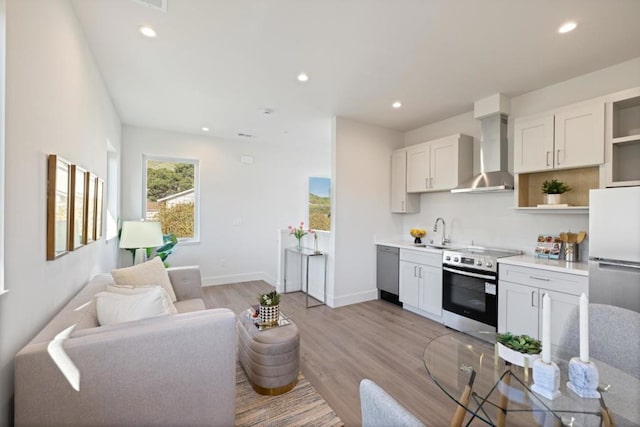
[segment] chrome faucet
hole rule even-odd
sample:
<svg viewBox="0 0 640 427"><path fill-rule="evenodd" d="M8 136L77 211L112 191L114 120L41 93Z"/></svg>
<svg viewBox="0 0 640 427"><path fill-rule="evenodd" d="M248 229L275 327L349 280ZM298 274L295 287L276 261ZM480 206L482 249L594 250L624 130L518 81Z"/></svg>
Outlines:
<svg viewBox="0 0 640 427"><path fill-rule="evenodd" d="M450 240L446 238L446 224L443 218L442 217L438 217L435 222L434 225L433 231L436 232L438 231L438 221L442 221L442 234L441 245L445 245L450 243Z"/></svg>

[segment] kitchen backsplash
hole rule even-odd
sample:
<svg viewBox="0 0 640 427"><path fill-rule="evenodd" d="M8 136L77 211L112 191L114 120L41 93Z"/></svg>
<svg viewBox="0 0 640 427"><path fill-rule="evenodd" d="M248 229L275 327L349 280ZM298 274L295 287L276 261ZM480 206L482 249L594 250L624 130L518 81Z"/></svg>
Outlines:
<svg viewBox="0 0 640 427"><path fill-rule="evenodd" d="M522 250L526 254L533 255L537 236L541 234L557 236L563 231L577 232L583 230L588 232L588 214L534 214L521 212L514 210L513 192L482 194L453 194L446 192L421 194L421 209L419 214L403 214L403 228L406 232L402 239L411 239L407 231L412 228L423 228L427 230L426 241L433 239L437 242L441 237L441 227L434 234L433 227L436 217L442 217L446 222L447 234L451 236L452 243L469 244ZM586 261L588 257L588 236L580 246L580 261Z"/></svg>

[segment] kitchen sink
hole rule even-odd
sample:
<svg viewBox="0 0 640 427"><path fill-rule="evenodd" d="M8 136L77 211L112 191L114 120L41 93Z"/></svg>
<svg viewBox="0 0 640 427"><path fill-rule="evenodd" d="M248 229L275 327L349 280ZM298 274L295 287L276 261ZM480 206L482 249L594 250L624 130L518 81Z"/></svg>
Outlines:
<svg viewBox="0 0 640 427"><path fill-rule="evenodd" d="M450 245L444 245L433 243L424 243L420 244L414 244L414 246L419 247L429 248L438 249L451 249L456 248L456 246Z"/></svg>

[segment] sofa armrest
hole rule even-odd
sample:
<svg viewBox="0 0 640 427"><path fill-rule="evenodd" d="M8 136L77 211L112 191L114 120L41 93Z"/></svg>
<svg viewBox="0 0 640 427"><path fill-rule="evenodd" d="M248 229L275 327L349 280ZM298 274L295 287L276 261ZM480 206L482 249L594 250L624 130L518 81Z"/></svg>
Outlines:
<svg viewBox="0 0 640 427"><path fill-rule="evenodd" d="M179 301L197 298L201 298L202 292L202 288L201 275L199 266L186 266L184 267L173 267L167 269L171 283L175 292L177 300Z"/></svg>
<svg viewBox="0 0 640 427"><path fill-rule="evenodd" d="M227 309L216 309L168 316L163 316L81 331L76 336L64 340L62 348L79 373L79 390L74 389L61 372L70 364L54 362L50 343L40 343L27 346L15 358L15 425L233 425L235 417L236 332L234 313Z"/></svg>

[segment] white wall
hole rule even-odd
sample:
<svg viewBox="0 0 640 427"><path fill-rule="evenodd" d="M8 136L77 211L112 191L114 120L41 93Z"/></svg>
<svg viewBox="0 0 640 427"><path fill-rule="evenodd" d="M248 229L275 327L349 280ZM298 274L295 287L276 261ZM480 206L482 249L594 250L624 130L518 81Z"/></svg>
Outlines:
<svg viewBox="0 0 640 427"><path fill-rule="evenodd" d="M85 41L83 34L70 3L64 0L7 0L6 145L5 278L9 292L0 297L0 424L9 424L12 411L13 377L13 357L86 282L94 274L108 270L115 265L115 242L98 241L53 261L46 261L46 159L48 153L55 153L92 171L104 179L107 171L106 139L116 147L120 148L120 123Z"/></svg>
<svg viewBox="0 0 640 427"><path fill-rule="evenodd" d="M513 211L514 199L513 193L458 194L443 193L421 194L421 210L419 214L405 215L403 231L418 226L427 229L429 239L433 236L433 225L436 218L441 215L447 222L447 232L451 234L454 243L468 244L473 240L474 244L519 249L532 254L536 237L540 233L556 234L569 229L573 231L588 230L588 215L530 214ZM640 57L632 60L516 97L512 98L509 131L509 164L512 165L513 139L513 118L542 112L640 85ZM411 145L454 133L462 132L474 136L474 172L479 172L478 160L480 133L480 122L474 119L472 111L455 117L410 131L405 134L405 145ZM581 257L587 257L588 243L581 246ZM403 238L410 238L405 231Z"/></svg>
<svg viewBox="0 0 640 427"><path fill-rule="evenodd" d="M261 279L275 286L278 273L278 250L279 230L303 221L308 222L308 178L313 176L330 177L330 123L327 121L327 143L325 147L294 149L262 145L258 142L233 141L203 136L125 126L123 130L122 193L122 219L138 219L142 217L142 201L143 154L194 159L199 160L200 190L200 244L179 245L168 259L170 265L200 264L204 284L217 284ZM254 164L241 164L240 156L253 156ZM130 262L126 251L123 262ZM296 243L291 236L291 244Z"/></svg>
<svg viewBox="0 0 640 427"><path fill-rule="evenodd" d="M392 151L403 146L402 133L338 117L334 119L333 156L333 177L332 236L334 240L334 257L330 263L329 305L335 307L377 298L374 240L376 235L396 235L401 232L402 220L401 216L390 213L390 168Z"/></svg>

